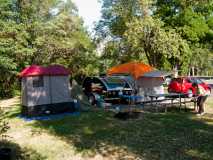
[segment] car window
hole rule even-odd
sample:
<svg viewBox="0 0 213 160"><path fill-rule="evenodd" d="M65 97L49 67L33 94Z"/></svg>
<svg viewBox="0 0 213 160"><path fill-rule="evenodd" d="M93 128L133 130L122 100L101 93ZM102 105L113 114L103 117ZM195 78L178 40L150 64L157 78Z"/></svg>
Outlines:
<svg viewBox="0 0 213 160"><path fill-rule="evenodd" d="M104 89L104 85L102 81L97 78L93 78L92 83L91 81L92 88L97 88Z"/></svg>
<svg viewBox="0 0 213 160"><path fill-rule="evenodd" d="M197 78L192 78L191 81L193 83L195 83L199 84L203 83L203 81Z"/></svg>
<svg viewBox="0 0 213 160"><path fill-rule="evenodd" d="M85 80L83 81L83 85L81 86L83 86L83 90L86 92L90 92L91 90L91 85L92 81L91 77L89 77L85 78Z"/></svg>
<svg viewBox="0 0 213 160"><path fill-rule="evenodd" d="M120 78L116 77L106 77L104 80L105 84L106 83L109 88L123 87L127 87L127 84L129 88L129 86L126 81Z"/></svg>
<svg viewBox="0 0 213 160"><path fill-rule="evenodd" d="M90 92L96 90L106 90L106 88L103 82L97 78L95 77L88 77L84 80L83 84L83 88L86 92Z"/></svg>
<svg viewBox="0 0 213 160"><path fill-rule="evenodd" d="M203 82L203 81L199 79L195 79L197 83L198 84L204 83Z"/></svg>

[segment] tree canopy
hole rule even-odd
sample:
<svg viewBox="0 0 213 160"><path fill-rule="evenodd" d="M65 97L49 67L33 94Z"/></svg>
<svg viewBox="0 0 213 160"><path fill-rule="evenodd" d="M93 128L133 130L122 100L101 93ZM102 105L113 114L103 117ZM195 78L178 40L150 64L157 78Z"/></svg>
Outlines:
<svg viewBox="0 0 213 160"><path fill-rule="evenodd" d="M90 63L94 64L94 58L96 55L94 51L95 46L85 28L84 29L82 19L78 16L76 7L71 0L64 1L56 0L43 0L45 1L37 0L32 1L30 0L1 0L0 7L0 69L1 75L6 75L1 78L0 89L0 97L11 94L12 88L18 72L26 66L31 64L46 65L57 63L58 64L62 64L68 67L72 70L74 76L81 73L88 74L94 71L93 67L90 66Z"/></svg>
<svg viewBox="0 0 213 160"><path fill-rule="evenodd" d="M191 0L189 1L181 0L107 0L103 0L102 13L102 18L96 28L98 37L101 39L108 39L104 55L113 65L113 59L114 55L119 56L117 63L124 61L135 60L142 60L159 69L166 69L170 70L176 68L180 70L180 73L185 74L190 73L191 69L195 67L198 73L202 74L206 71L208 71L211 64L209 60L212 55L212 24L213 2L208 0L201 1L197 0ZM199 58L198 62L194 60Z"/></svg>
<svg viewBox="0 0 213 160"><path fill-rule="evenodd" d="M146 0L102 0L102 18L96 26L96 36L92 38L83 25L83 20L79 17L77 8L71 0L64 1L60 0L1 0L0 7L0 74L4 75L0 80L0 97L10 96L17 85L17 75L24 67L34 64L42 65L57 64L61 64L67 67L72 71L72 75L76 78L86 75L97 74L116 64L122 63L134 60L143 61L159 69L167 70L178 69L181 74L212 74L213 52L213 0ZM105 46L101 50L101 56L98 55L96 50L100 43Z"/></svg>

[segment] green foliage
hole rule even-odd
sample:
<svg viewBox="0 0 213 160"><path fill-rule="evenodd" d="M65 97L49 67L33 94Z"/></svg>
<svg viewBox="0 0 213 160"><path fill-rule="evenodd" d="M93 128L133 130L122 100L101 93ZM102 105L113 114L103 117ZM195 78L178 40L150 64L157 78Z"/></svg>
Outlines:
<svg viewBox="0 0 213 160"><path fill-rule="evenodd" d="M4 111L0 110L0 142L7 137L5 134L9 129L10 128L8 122L7 122L3 119L4 115L3 117L3 112Z"/></svg>
<svg viewBox="0 0 213 160"><path fill-rule="evenodd" d="M180 34L183 39L187 40L188 43L193 54L191 55L190 60L189 67L195 67L199 70L204 72L200 72L197 74L203 74L212 67L210 60L212 53L212 40L213 38L211 21L212 17L213 7L213 2L206 0L201 1L197 0L186 1L182 0L172 0L167 3L166 1L162 0L158 0L156 4L156 11L154 12L155 16L160 17L164 22L166 27L173 28Z"/></svg>
<svg viewBox="0 0 213 160"><path fill-rule="evenodd" d="M10 96L17 83L16 76L25 66L33 64L45 65L54 64L63 64L73 70L74 75L83 73L86 74L93 72L93 67L89 66L89 62L93 61L95 66L98 61L94 61L96 52L94 52L95 46L92 42L90 37L83 26L83 20L78 16L76 7L71 0L64 1L56 0L46 0L42 1L38 0L30 1L32 0L1 0L0 7L0 62L1 74L6 72L5 76L1 78L0 89L0 97ZM75 69L77 68L81 68L81 70Z"/></svg>
<svg viewBox="0 0 213 160"><path fill-rule="evenodd" d="M180 13L179 17L179 22L180 30L183 36L184 37L188 40L194 42L199 42L200 39L204 38L209 29L205 19L203 15L195 13L192 8L186 8L184 12Z"/></svg>
<svg viewBox="0 0 213 160"><path fill-rule="evenodd" d="M7 122L3 121L4 122L0 122L0 135L1 137L0 138L4 138L5 137L5 133L8 131L9 127Z"/></svg>
<svg viewBox="0 0 213 160"><path fill-rule="evenodd" d="M142 22L141 19L136 19L132 21L129 25L129 30L127 30L126 34L128 42L131 43L134 48L138 48L140 47L144 52L145 53L149 63L150 64L160 69L168 69L175 68L177 64L183 68L187 63L187 58L190 54L190 50L188 45L175 30L169 29L165 30L162 26L163 24L160 20L156 19L154 19L151 17L145 17Z"/></svg>
<svg viewBox="0 0 213 160"><path fill-rule="evenodd" d="M159 0L155 1L151 0L126 0L128 1L120 0L103 0L102 12L103 16L97 27L97 34L103 38L107 37L108 41L105 50L104 56L108 55L108 61L113 62L113 58L117 57L117 63L121 63L124 61L129 61L133 59L147 61L151 65L156 67L159 69L172 69L177 67L183 74L189 72L194 57L199 58L201 57L204 60L197 61L196 66L201 70L210 68L206 65L211 63L204 63L207 56L212 53L212 20L213 2L206 0L202 1L196 0L187 1L183 0L171 0L167 1L163 0ZM201 72L198 74L202 74L205 72ZM201 53L200 50L204 50Z"/></svg>

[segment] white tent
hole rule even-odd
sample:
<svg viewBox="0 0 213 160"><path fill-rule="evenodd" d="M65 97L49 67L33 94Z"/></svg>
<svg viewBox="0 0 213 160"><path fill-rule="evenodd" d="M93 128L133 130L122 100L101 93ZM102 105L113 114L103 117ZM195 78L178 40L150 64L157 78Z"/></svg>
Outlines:
<svg viewBox="0 0 213 160"><path fill-rule="evenodd" d="M108 75L120 76L122 75L128 77L125 75L131 76L133 80L133 81L129 79L126 78L127 81L131 82L132 87L137 90L137 95L144 97L145 97L145 101L148 96L146 95L159 94L163 94L164 92L163 84L165 83L165 78L170 75L172 74L164 71L155 70L153 67L143 63L137 62L130 62L128 63L127 63L112 67L107 72Z"/></svg>
<svg viewBox="0 0 213 160"><path fill-rule="evenodd" d="M74 104L70 96L69 75L69 71L62 66L56 65L47 67L43 67L34 65L31 66L26 68L20 73L20 77L22 78L22 113L25 115L40 115L44 114L57 113L69 111L74 111Z"/></svg>
<svg viewBox="0 0 213 160"><path fill-rule="evenodd" d="M163 84L165 84L166 77L170 76L171 74L171 73L163 71L162 71L157 70L153 71L146 73L137 79L137 82L138 94L145 97L146 100L149 100L148 95L159 94L164 94L164 89Z"/></svg>

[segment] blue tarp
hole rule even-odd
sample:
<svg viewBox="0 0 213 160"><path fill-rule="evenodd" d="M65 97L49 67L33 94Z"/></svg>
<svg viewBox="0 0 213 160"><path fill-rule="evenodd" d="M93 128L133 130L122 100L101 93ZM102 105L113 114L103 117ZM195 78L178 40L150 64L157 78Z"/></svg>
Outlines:
<svg viewBox="0 0 213 160"><path fill-rule="evenodd" d="M66 116L76 116L80 115L80 112L74 112L72 113L64 113L52 115L42 116L31 117L21 116L21 115L18 117L26 121L41 120L53 120L62 118Z"/></svg>

